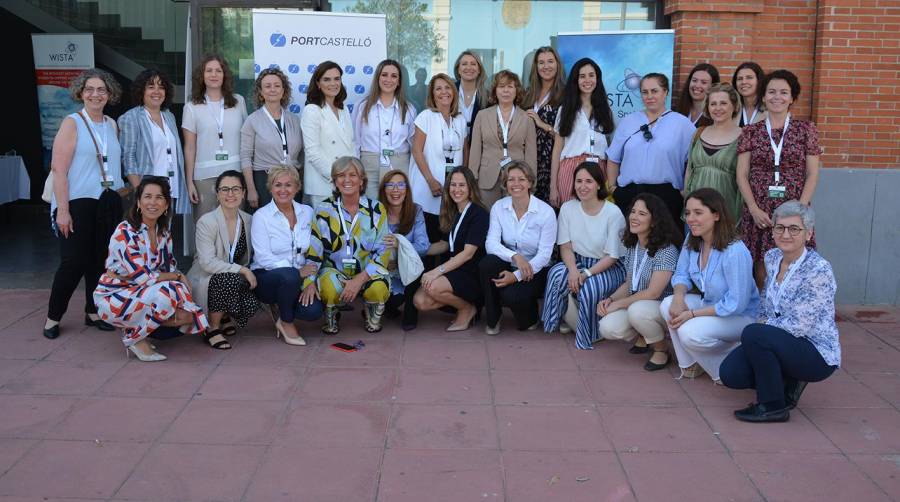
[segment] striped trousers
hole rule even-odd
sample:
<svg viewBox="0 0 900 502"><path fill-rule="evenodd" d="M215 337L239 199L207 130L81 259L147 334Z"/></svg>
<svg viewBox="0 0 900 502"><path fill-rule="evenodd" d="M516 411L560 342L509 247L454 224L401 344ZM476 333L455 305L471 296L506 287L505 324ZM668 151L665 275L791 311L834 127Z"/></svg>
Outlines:
<svg viewBox="0 0 900 502"><path fill-rule="evenodd" d="M599 318L596 312L596 306L600 300L609 296L625 281L625 268L618 262L603 272L589 277L581 287L577 296L578 310L578 321L576 330L576 347L580 349L592 349L593 342L601 339L598 326ZM543 306L542 319L545 332L558 331L560 322L567 308L568 282L568 270L562 261L549 268ZM599 260L575 254L577 267L581 269L593 266Z"/></svg>

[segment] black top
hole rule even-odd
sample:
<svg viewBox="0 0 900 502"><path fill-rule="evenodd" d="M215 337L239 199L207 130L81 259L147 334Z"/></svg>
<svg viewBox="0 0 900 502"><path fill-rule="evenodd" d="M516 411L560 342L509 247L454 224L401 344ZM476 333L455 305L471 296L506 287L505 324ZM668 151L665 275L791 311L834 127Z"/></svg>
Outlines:
<svg viewBox="0 0 900 502"><path fill-rule="evenodd" d="M464 249L466 244L470 244L478 247L478 249L473 257L456 270L466 270L477 275L478 271L478 264L480 260L485 254L485 244L490 222L489 213L482 207L476 204L472 203L464 217L455 236L454 249L451 253L451 257L457 255ZM451 234L456 227L455 223L451 230Z"/></svg>

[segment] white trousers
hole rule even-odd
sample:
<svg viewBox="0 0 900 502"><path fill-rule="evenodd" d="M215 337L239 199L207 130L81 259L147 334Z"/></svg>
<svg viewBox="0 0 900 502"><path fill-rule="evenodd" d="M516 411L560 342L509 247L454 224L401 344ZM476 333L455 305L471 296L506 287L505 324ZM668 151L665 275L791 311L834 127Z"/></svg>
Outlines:
<svg viewBox="0 0 900 502"><path fill-rule="evenodd" d="M724 317L702 316L688 320L677 329L668 329L680 368L685 369L697 362L710 376L714 380L719 380L719 367L727 355L740 344L740 338L744 327L753 322L754 318L735 315ZM684 299L688 309L696 310L703 307L701 297L695 294L687 294ZM666 321L670 320L669 310L673 297L669 296L663 300L660 306L660 313Z"/></svg>
<svg viewBox="0 0 900 502"><path fill-rule="evenodd" d="M602 317L598 324L602 338L631 341L640 336L644 338L649 345L664 340L666 332L666 325L660 313L660 301L652 300L640 300L633 303L626 309L621 309Z"/></svg>

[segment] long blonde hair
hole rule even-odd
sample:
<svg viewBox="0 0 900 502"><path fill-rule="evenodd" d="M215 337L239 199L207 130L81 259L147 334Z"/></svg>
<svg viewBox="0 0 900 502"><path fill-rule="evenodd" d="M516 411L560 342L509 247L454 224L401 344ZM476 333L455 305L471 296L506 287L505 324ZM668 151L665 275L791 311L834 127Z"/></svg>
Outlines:
<svg viewBox="0 0 900 502"><path fill-rule="evenodd" d="M405 89L403 73L400 63L392 59L384 59L377 67L374 73L369 93L364 105L361 116L363 123L368 123L368 115L371 108L380 99L381 91L379 79L382 72L386 66L393 66L397 69L399 76L399 80L397 88L394 92L394 96L400 108L401 116L401 124L405 124L406 117L409 107L405 94Z"/></svg>

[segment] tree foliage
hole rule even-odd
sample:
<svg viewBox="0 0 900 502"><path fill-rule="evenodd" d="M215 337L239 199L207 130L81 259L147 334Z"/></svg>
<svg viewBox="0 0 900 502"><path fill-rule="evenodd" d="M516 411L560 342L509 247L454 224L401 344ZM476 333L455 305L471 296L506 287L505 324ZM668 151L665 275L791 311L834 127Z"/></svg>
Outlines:
<svg viewBox="0 0 900 502"><path fill-rule="evenodd" d="M425 18L428 5L417 0L357 0L356 5L346 8L348 12L376 14L386 14L387 48L388 57L397 60L411 71L420 66L428 67L433 58L440 62L441 54L439 43L441 36L434 31L432 22Z"/></svg>

